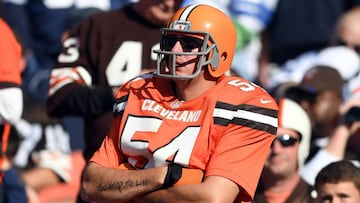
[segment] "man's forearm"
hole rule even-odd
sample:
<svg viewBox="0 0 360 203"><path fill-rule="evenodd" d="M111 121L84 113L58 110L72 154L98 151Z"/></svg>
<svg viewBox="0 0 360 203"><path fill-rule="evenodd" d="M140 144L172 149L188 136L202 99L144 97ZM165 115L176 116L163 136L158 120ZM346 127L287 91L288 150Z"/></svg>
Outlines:
<svg viewBox="0 0 360 203"><path fill-rule="evenodd" d="M48 99L47 104L47 110L50 115L56 117L71 116L69 115L78 116L83 116L89 118L93 118L98 116L106 112L112 111L114 101L113 97L112 88L104 86L91 88L86 86L77 86L70 90L64 90L56 94ZM65 94L66 91L69 91L69 93Z"/></svg>
<svg viewBox="0 0 360 203"><path fill-rule="evenodd" d="M120 202L132 200L142 195L162 188L165 175L167 171L167 167L162 167L140 170L127 170L107 169L99 167L92 163L85 169L82 184L81 193L83 200L94 202Z"/></svg>
<svg viewBox="0 0 360 203"><path fill-rule="evenodd" d="M137 202L148 203L167 203L188 202L210 202L210 198L205 194L207 193L200 193L199 188L200 184L196 185L185 185L175 186L167 189L159 190L145 194L135 200L139 201Z"/></svg>
<svg viewBox="0 0 360 203"><path fill-rule="evenodd" d="M145 194L135 200L139 202L148 203L175 203L180 202L184 203L189 202L203 203L216 202L233 202L239 192L238 186L233 182L225 178L216 176L212 176L203 182L198 184L190 184L176 185L167 189L159 190Z"/></svg>

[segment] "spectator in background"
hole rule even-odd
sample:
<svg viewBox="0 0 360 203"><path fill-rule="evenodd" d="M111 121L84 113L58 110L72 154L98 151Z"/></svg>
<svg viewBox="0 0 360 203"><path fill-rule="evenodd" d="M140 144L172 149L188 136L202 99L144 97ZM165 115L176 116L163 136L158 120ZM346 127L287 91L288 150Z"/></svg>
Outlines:
<svg viewBox="0 0 360 203"><path fill-rule="evenodd" d="M344 13L352 8L360 5L360 0L355 0L343 1L333 0L305 1L301 0L295 1L291 0L279 0L278 5L275 10L272 20L262 36L262 50L260 55L259 78L259 83L268 89L268 83L273 74L282 70L283 65L289 60L297 58L301 55L311 54L329 46L329 42L331 37L334 32L334 28L337 21Z"/></svg>
<svg viewBox="0 0 360 203"><path fill-rule="evenodd" d="M360 100L354 95L350 98L340 105L337 121L334 125L334 129L328 137L326 145L317 152L300 171L301 176L310 184L314 184L316 176L321 169L328 164L337 161L344 159L353 161L359 163L360 157L359 145L360 143Z"/></svg>
<svg viewBox="0 0 360 203"><path fill-rule="evenodd" d="M334 27L334 31L331 33L330 42L326 48L316 51L307 52L293 59L289 60L281 67L281 71L274 73L270 79L269 77L269 87L270 89L280 83L289 81L296 82L300 82L305 72L314 65L322 65L331 66L337 69L340 73L345 81L347 81L357 76L360 71L359 58L360 49L356 47L360 44L359 37L360 39L360 24L358 20L360 16L360 7L357 6L348 10L340 16Z"/></svg>
<svg viewBox="0 0 360 203"><path fill-rule="evenodd" d="M310 58L309 55L287 62L284 67L284 71L272 78L274 83L280 84L272 90L280 90L282 97L284 92L291 98L302 104L304 108L308 109L313 118L314 122L317 121L317 128L322 130L326 129L334 129L326 131L316 131L323 136L322 141L318 142L316 149L309 158L309 160L300 170L300 174L306 182L312 185L314 184L316 174L326 165L332 162L344 159L359 160L360 151L358 147L360 142L359 135L359 126L358 122L350 122L346 121L347 113L353 106L360 106L358 97L356 92L359 86L359 70L360 64L359 55L356 51L355 46L351 45L356 43L360 33L357 32L359 25L359 21L355 20L359 15L359 8L354 7L342 15L336 25L335 38L332 38L330 47L324 49L317 53L313 53ZM310 85L313 93L293 88L299 84L303 78L305 73L315 66L324 66L336 69L341 76L342 81L337 73L335 78L326 76L324 72L311 76L317 84ZM336 99L322 97L314 91L321 86L327 90L331 86L337 90L337 95L343 95L340 102L340 96L336 96ZM328 118L333 121L326 124L320 124L319 117L322 111L328 113L324 113L321 117ZM346 43L339 43L338 39L345 37L351 41L348 47ZM320 106L326 107L326 104L336 104L329 106L330 111L335 113L331 114ZM342 83L344 84L342 90L340 87ZM338 101L338 105L333 101ZM324 75L319 77L315 75ZM330 118L335 114L333 119Z"/></svg>
<svg viewBox="0 0 360 203"><path fill-rule="evenodd" d="M71 152L68 132L64 130L64 129L57 119L49 118L43 105L38 102L27 95L24 96L25 107L21 119L13 124L21 139L20 146L14 157L13 164L20 172L22 178L28 188L34 191L40 201L42 200L40 194L42 190L60 183L67 183L71 181L73 170L71 159Z"/></svg>
<svg viewBox="0 0 360 203"><path fill-rule="evenodd" d="M1 136L0 141L0 202L9 203L26 202L27 198L24 184L12 166L12 159L18 147L20 141L12 125L12 123L16 122L21 116L23 108L22 99L23 94L20 87L21 83L21 72L23 64L21 58L22 49L12 30L2 18L0 18L0 95L0 132Z"/></svg>
<svg viewBox="0 0 360 203"><path fill-rule="evenodd" d="M339 45L346 46L352 49L357 52L358 56L360 53L360 41L359 37L360 35L360 23L358 19L360 18L360 7L354 7L342 15L338 21L335 28L335 31L331 39L330 44L331 45L335 46Z"/></svg>
<svg viewBox="0 0 360 203"><path fill-rule="evenodd" d="M349 80L345 89L346 95L345 100L346 98L346 101L342 106L340 110L343 114L349 114L350 109L354 107L360 107L360 75L356 76L358 77L352 78L350 81ZM359 162L360 160L360 132L356 131L356 132L349 134L351 135L347 143L347 147L352 153L356 155L355 157ZM360 114L358 110L354 109L353 109L354 114L348 116L351 118L350 122L359 123L353 121L359 121L360 119Z"/></svg>
<svg viewBox="0 0 360 203"><path fill-rule="evenodd" d="M21 71L25 66L25 61L21 51L22 49L21 45L17 42L12 34L9 34L9 29L1 19L1 34L2 38L0 43L1 47L1 58L0 62L1 66L1 75L0 73L1 80L0 89L1 107L0 120L1 124L6 123L11 123L12 127L11 132L22 138L22 134L18 130L18 125L22 122L20 117L31 109L27 102L25 102L26 108L23 108L23 93L20 86L22 80L21 75ZM28 181L28 177L37 181L44 182L51 180L48 176L41 175L42 179L37 176L28 175L20 169L19 175L26 186L28 194L29 201L36 201L37 197L33 191L33 183ZM17 143L21 147L17 147L18 151L11 156L11 166L19 170L18 159L18 153L22 150L27 150L23 146L23 139ZM51 162L51 159L44 159L40 162ZM30 156L24 156L26 162ZM32 116L37 116L37 114L32 114ZM60 143L56 143L57 147ZM48 164L47 167L51 167ZM62 167L66 167L64 164ZM27 134L28 136L31 132ZM5 142L3 142L5 147Z"/></svg>
<svg viewBox="0 0 360 203"><path fill-rule="evenodd" d="M178 0L163 0L158 2L142 0L135 4L131 4L121 9L92 16L84 21L77 29L72 31L63 43L63 50L54 69L52 70L47 108L50 115L56 117L61 117L71 115L84 117L85 123L85 144L84 155L87 161L99 146L110 126L113 102L113 91L127 80L147 70L153 70L156 66L156 58L150 52L159 46L159 29L165 25L173 13L182 3ZM122 31L126 26L126 32Z"/></svg>
<svg viewBox="0 0 360 203"><path fill-rule="evenodd" d="M318 65L313 67L305 73L301 82L300 85L289 88L286 93L286 97L290 98L301 104L310 117L312 127L311 136L311 145L310 158L321 148L327 144L329 136L332 134L336 125L340 106L343 102L342 89L344 81L339 72L334 68L327 66L322 66Z"/></svg>
<svg viewBox="0 0 360 203"><path fill-rule="evenodd" d="M328 66L316 65L306 72L300 84L293 84L285 90L282 96L290 98L296 101L303 106L306 110L312 122L311 152L305 165L301 168L299 173L303 179L311 185L313 185L317 173L326 165L334 161L344 159L358 159L359 155L356 151L348 147L349 139L356 140L356 136L359 132L359 122L347 122L347 113L352 106L360 106L360 101L356 99L348 100L343 100L343 85L345 81L341 75L345 76L348 73L353 73L358 67L359 61L357 60L356 66L344 66L344 64L353 64L346 61L339 65L344 57L335 59L328 58ZM341 56L335 54L334 50L330 50L324 55L323 62L328 57ZM348 68L346 71L342 70L342 75L333 67L343 67ZM350 55L354 59L358 59L351 50Z"/></svg>
<svg viewBox="0 0 360 203"><path fill-rule="evenodd" d="M313 202L313 199L311 195L312 187L301 178L298 173L299 168L303 166L309 152L310 146L311 127L310 120L307 114L301 106L290 99L283 98L279 100L279 124L277 132L277 137L272 144L270 152L264 167L253 203L279 202L288 203L300 203Z"/></svg>
<svg viewBox="0 0 360 203"><path fill-rule="evenodd" d="M315 184L315 188L317 192L317 203L336 202L356 203L360 202L360 169L349 161L339 161L330 164L324 167L319 173L316 177Z"/></svg>
<svg viewBox="0 0 360 203"><path fill-rule="evenodd" d="M4 4L3 7L4 18L7 23L12 26L21 39L24 49L24 58L27 63L26 67L22 75L23 80L22 87L23 91L32 101L44 105L47 97L50 72L56 61L57 57L61 50L61 38L64 32L76 23L69 23L69 20L75 20L68 17L74 15L74 13L84 9L105 11L114 9L132 0L65 0L53 0L49 1L45 0L3 0ZM58 120L63 124L66 131L70 133L71 137L75 137L79 134L83 134L82 128L83 124L82 120L72 116L68 116ZM83 148L84 144L82 140L78 139L77 141L71 140L72 147L76 149ZM83 15L84 12L78 12Z"/></svg>
<svg viewBox="0 0 360 203"><path fill-rule="evenodd" d="M54 66L57 57L61 49L61 36L65 29L65 24L66 18L74 9L81 8L97 8L105 11L111 9L111 4L110 0L85 1L83 0L71 0L67 1L59 0L53 0L49 1L43 0L25 0L21 1L15 0L3 0L3 15L4 19L15 31L19 36L22 41L24 49L24 55L27 61L27 66L23 73L23 82L22 87L24 92L30 95L38 101L45 103L47 94L50 71Z"/></svg>
<svg viewBox="0 0 360 203"><path fill-rule="evenodd" d="M68 38L70 33L76 29L86 18L95 14L103 12L103 10L93 7L88 7L90 8L74 9L71 11L69 13L66 17L65 22L65 28L63 33L61 36L61 43L62 43Z"/></svg>
<svg viewBox="0 0 360 203"><path fill-rule="evenodd" d="M75 148L70 136L68 132L63 127L59 120L49 117L43 104L28 94L25 93L24 102L27 108L24 109L23 115L21 120L15 123L16 130L23 139L19 149L14 158L14 165L21 171L21 175L28 188L33 190L39 202L45 202L70 200L75 201L80 185L80 181L81 171L84 165L84 161L81 152L82 148ZM101 10L94 8L77 9L70 13L66 22L66 31L73 29L85 18L95 13L101 12ZM80 140L74 135L72 140ZM59 190L64 191L59 194ZM81 125L75 126L74 127L81 127ZM75 120L71 119L72 123Z"/></svg>
<svg viewBox="0 0 360 203"><path fill-rule="evenodd" d="M275 74L273 76L269 81L269 90L275 88L283 83L300 83L303 78L305 73L314 66L319 65L324 66L328 66L336 69L340 74L344 81L344 87L348 81L357 76L360 70L360 58L357 52L350 48L345 46L331 46L311 55L311 57L308 55L301 59L302 57L296 58L298 59L288 61L284 66L282 71ZM346 98L345 92L343 94Z"/></svg>
<svg viewBox="0 0 360 203"><path fill-rule="evenodd" d="M344 14L339 20L336 27L336 31L334 37L332 41L332 45L342 45L347 47L351 49L356 53L358 57L358 61L360 61L360 23L358 19L360 18L360 7L355 7ZM358 93L360 85L360 62L357 62L358 69L356 70L356 74L350 75L352 77L344 78L347 82L345 86L344 95L344 100L352 100L359 99L360 97ZM345 69L352 70L352 66L348 66L348 68L342 68Z"/></svg>

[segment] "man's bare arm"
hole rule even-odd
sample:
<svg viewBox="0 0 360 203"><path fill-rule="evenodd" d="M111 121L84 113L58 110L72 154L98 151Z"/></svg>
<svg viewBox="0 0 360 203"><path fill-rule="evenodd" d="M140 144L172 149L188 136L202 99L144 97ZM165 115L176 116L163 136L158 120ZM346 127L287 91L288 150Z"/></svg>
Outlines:
<svg viewBox="0 0 360 203"><path fill-rule="evenodd" d="M206 178L203 182L199 184L181 185L171 187L167 189L162 190L158 190L144 195L137 199L139 202L154 203L166 203L191 202L202 203L200 202L209 203L232 203L235 199L240 191L238 185L230 180L223 177L217 176L211 176Z"/></svg>
<svg viewBox="0 0 360 203"><path fill-rule="evenodd" d="M136 198L145 194L162 188L167 171L167 166L141 170L123 170L103 168L92 162L90 162L84 170L81 188L81 196L85 201L96 202L125 202Z"/></svg>

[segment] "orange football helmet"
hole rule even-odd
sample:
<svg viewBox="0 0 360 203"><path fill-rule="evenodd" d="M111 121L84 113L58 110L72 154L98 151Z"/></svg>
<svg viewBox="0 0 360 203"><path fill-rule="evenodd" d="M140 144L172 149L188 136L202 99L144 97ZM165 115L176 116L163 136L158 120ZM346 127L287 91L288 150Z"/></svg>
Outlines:
<svg viewBox="0 0 360 203"><path fill-rule="evenodd" d="M194 78L199 74L202 68L207 68L210 73L213 77L218 77L222 75L231 68L231 66L235 50L236 42L236 31L232 21L226 14L219 10L208 5L198 5L189 5L178 10L170 20L167 28L161 29L161 35L160 50L153 51L158 54L157 61L157 69L156 74L159 76L171 78ZM180 55L199 55L196 69L192 75L186 76L180 76L176 75L175 70L176 65L175 58ZM176 41L179 41L183 45L183 52L174 52L170 50ZM199 48L199 52L190 52L194 47ZM192 41L180 38L182 36L194 39ZM166 61L166 65L164 68L164 59ZM187 48L184 48L187 43Z"/></svg>

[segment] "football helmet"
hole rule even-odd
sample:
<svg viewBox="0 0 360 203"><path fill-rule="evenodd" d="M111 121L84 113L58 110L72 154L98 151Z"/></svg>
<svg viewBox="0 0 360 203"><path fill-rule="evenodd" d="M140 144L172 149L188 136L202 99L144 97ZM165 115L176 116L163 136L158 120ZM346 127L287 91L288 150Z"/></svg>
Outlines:
<svg viewBox="0 0 360 203"><path fill-rule="evenodd" d="M155 74L162 77L173 78L194 78L199 74L202 68L207 68L212 77L219 77L229 70L231 66L234 54L236 43L236 31L233 22L226 14L215 8L208 5L199 5L189 5L178 10L170 20L166 28L161 28L161 33L160 50L154 50L157 55L157 69ZM192 75L184 76L176 75L176 57L182 55L198 55L197 68ZM179 41L183 49L183 52L176 52L172 51L172 46ZM199 48L199 52L192 52L190 51L195 48Z"/></svg>

